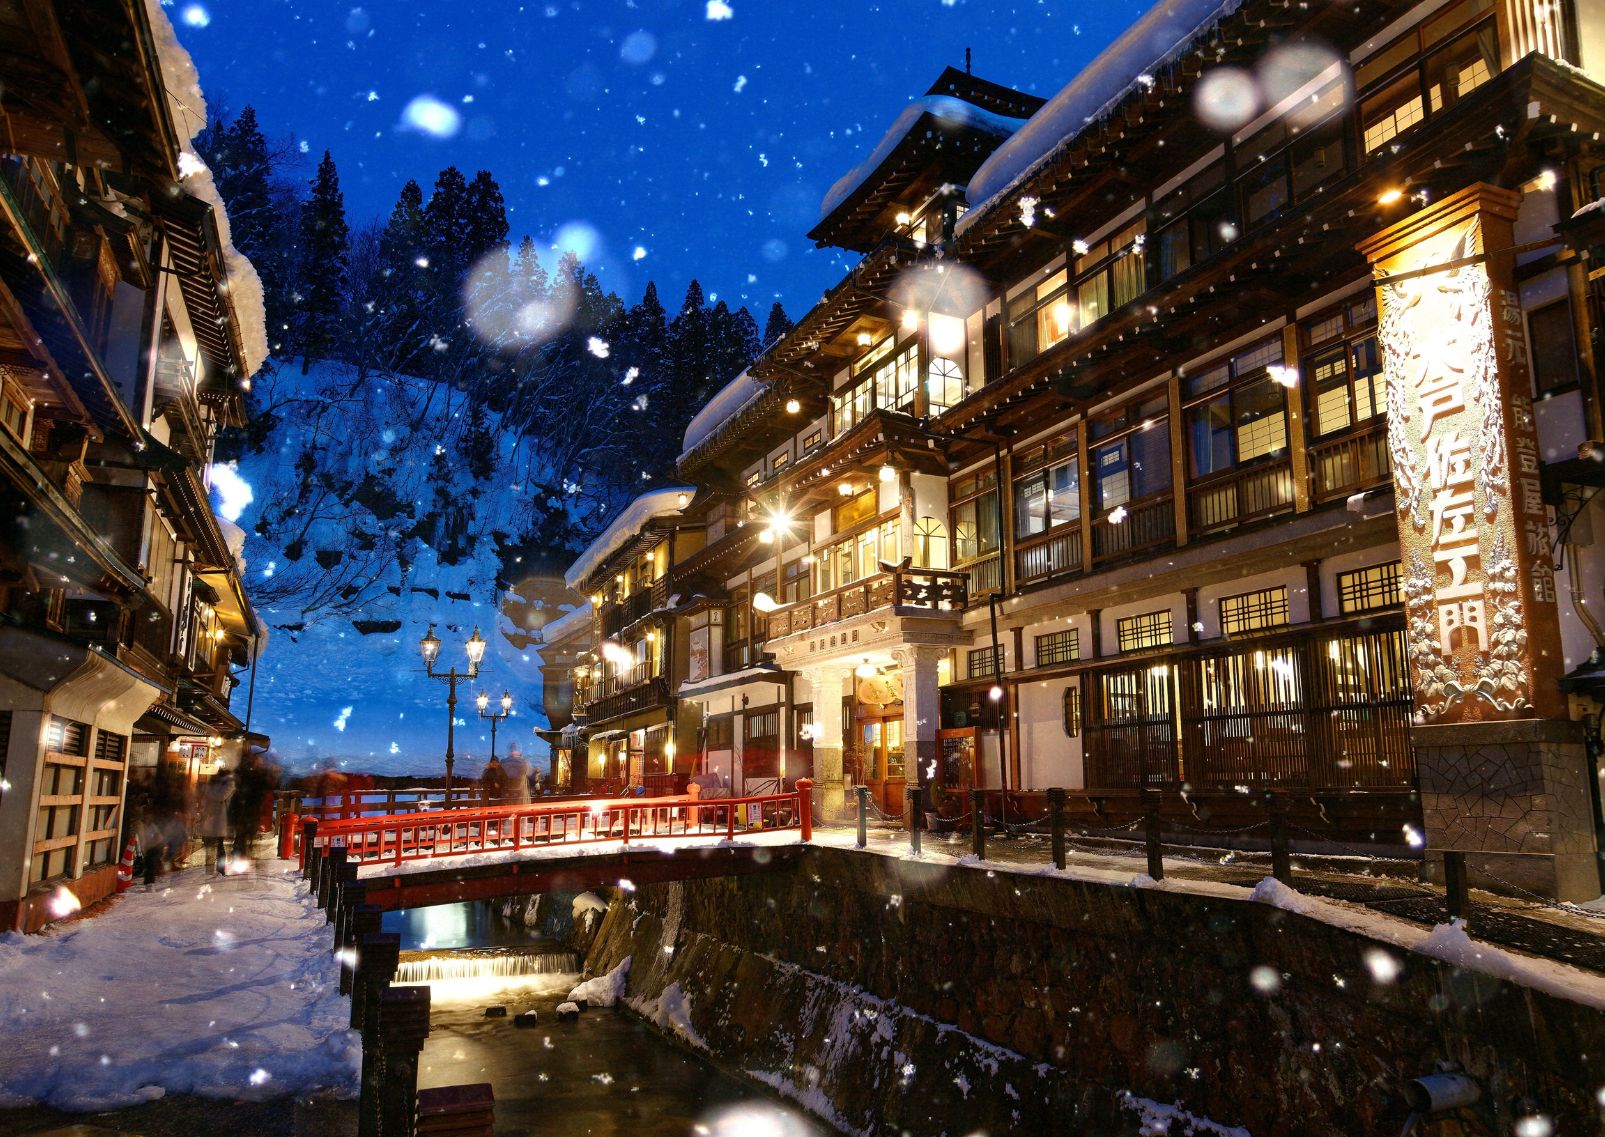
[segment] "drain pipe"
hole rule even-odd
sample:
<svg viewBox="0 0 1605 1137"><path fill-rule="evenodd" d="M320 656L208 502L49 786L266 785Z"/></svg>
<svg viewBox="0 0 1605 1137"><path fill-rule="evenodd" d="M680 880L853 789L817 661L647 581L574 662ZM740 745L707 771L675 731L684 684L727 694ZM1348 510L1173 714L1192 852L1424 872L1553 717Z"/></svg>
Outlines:
<svg viewBox="0 0 1605 1137"><path fill-rule="evenodd" d="M1424 1122L1438 1115L1468 1108L1481 1100L1481 1086L1475 1079L1461 1072L1445 1071L1413 1079L1403 1087L1403 1095L1411 1111L1400 1132L1400 1137L1412 1137Z"/></svg>

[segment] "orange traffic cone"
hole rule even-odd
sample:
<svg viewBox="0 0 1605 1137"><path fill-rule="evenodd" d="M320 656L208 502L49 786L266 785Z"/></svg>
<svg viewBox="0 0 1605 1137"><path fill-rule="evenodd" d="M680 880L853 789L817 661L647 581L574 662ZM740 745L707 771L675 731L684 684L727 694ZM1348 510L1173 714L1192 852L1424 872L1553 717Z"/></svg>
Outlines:
<svg viewBox="0 0 1605 1137"><path fill-rule="evenodd" d="M132 886L133 876L133 868L136 854L137 842L136 838L131 836L126 844L122 858L118 866L116 876L116 887L118 892L125 891Z"/></svg>

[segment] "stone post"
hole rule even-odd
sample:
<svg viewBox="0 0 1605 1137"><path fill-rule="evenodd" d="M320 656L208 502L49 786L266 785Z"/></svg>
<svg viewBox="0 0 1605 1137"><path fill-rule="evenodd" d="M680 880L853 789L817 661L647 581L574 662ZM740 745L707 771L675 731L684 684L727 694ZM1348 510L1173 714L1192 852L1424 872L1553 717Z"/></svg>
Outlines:
<svg viewBox="0 0 1605 1137"><path fill-rule="evenodd" d="M820 795L821 817L829 819L841 818L846 811L843 775L843 736L841 716L842 682L838 669L818 669L806 673L812 695L814 727L813 752L815 778Z"/></svg>
<svg viewBox="0 0 1605 1137"><path fill-rule="evenodd" d="M918 644L894 649L894 655L902 668L904 717L905 776L909 784L928 785L936 774L939 753L940 703L937 663L946 656L946 647Z"/></svg>
<svg viewBox="0 0 1605 1137"><path fill-rule="evenodd" d="M414 1137L417 1103L417 1080L419 1056L430 1029L429 1022L431 990L426 984L388 988L381 992L378 1009L378 1037L382 1066L380 1133L385 1137Z"/></svg>
<svg viewBox="0 0 1605 1137"><path fill-rule="evenodd" d="M332 878L330 882L326 907L326 923L336 923L340 894L343 889L356 882L359 869L355 863L343 861L333 867Z"/></svg>
<svg viewBox="0 0 1605 1137"><path fill-rule="evenodd" d="M1512 254L1519 193L1478 183L1412 214L1359 245L1376 272L1380 338L1388 386L1388 435L1401 548L1401 587L1407 615L1406 645L1415 705L1414 745L1428 850L1465 852L1469 871L1563 899L1590 900L1599 894L1587 759L1579 725L1567 721L1558 681L1564 670L1548 520L1543 496L1525 336Z"/></svg>
<svg viewBox="0 0 1605 1137"><path fill-rule="evenodd" d="M356 985L357 955L364 937L379 932L382 924L382 909L376 905L357 903L351 908L347 926L347 933L342 945L348 953L341 958L340 991L356 999Z"/></svg>
<svg viewBox="0 0 1605 1137"><path fill-rule="evenodd" d="M319 908L327 911L330 903L330 896L336 876L335 870L337 866L345 863L348 854L343 847L336 846L326 849L319 862L317 877L317 901Z"/></svg>

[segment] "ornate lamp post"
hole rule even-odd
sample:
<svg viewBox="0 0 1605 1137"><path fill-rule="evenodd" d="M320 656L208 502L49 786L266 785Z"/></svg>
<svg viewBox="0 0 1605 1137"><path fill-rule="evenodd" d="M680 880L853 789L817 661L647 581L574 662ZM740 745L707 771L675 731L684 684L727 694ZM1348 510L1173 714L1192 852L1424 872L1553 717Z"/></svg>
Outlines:
<svg viewBox="0 0 1605 1137"><path fill-rule="evenodd" d="M513 697L505 690L499 701L500 713L487 711L491 696L482 692L476 696L476 704L480 717L491 721L491 759L496 760L496 737L499 721L513 715Z"/></svg>
<svg viewBox="0 0 1605 1137"><path fill-rule="evenodd" d="M448 808L451 804L454 766L454 732L457 682L476 678L487 646L477 627L465 645L468 667L460 672L454 664L448 671L440 672L435 669L441 646L441 640L435 636L433 623L424 637L420 640L419 649L425 664L425 672L428 677L448 683L448 732L445 756L446 781L445 803Z"/></svg>

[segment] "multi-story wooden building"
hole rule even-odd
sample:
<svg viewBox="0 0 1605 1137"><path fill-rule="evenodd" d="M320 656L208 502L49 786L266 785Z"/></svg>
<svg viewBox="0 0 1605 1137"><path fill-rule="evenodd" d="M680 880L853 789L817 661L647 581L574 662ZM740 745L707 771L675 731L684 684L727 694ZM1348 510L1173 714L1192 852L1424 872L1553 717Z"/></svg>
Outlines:
<svg viewBox="0 0 1605 1137"><path fill-rule="evenodd" d="M133 1L23 4L0 11L0 105L7 128L0 132L0 512L6 527L0 551L0 926L33 929L71 905L61 888L88 904L112 889L129 776L165 765L178 783L212 770L243 744L243 724L230 699L259 642L258 626L241 584L240 531L214 516L206 476L218 430L241 421L243 393L263 353L259 294L247 265L226 241L226 219L207 178L191 176L187 143L200 124L185 101L194 77L164 17Z"/></svg>
<svg viewBox="0 0 1605 1137"><path fill-rule="evenodd" d="M840 807L845 783L869 784L889 810L907 783L1033 791L1062 786L1094 800L1156 793L1174 816L1276 790L1330 833L1477 853L1480 867L1565 896L1597 895L1598 788L1581 725L1597 709L1603 557L1594 537L1604 431L1596 359L1605 235L1605 10L1573 0L1364 0L1341 8L1270 0L1184 0L1155 7L1047 103L949 69L827 197L813 239L863 255L852 271L718 399L680 461L681 478L702 487L687 512L759 529L768 541L703 601L760 663L788 675L788 705L808 707L813 769L827 811Z"/></svg>

